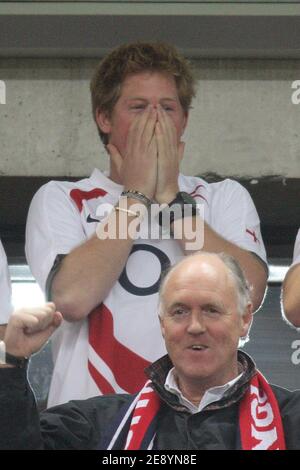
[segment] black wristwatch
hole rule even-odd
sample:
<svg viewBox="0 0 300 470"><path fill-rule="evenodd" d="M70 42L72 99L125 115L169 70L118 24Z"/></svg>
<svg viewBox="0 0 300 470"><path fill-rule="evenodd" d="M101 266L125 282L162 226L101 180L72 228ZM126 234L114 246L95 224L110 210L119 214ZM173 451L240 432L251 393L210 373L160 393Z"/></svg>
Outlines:
<svg viewBox="0 0 300 470"><path fill-rule="evenodd" d="M197 204L194 198L189 194L182 191L177 193L175 198L159 213L158 220L160 226L165 227L167 223L171 225L175 220L181 219L185 217L189 217L197 215Z"/></svg>
<svg viewBox="0 0 300 470"><path fill-rule="evenodd" d="M5 343L2 341L0 341L0 364L6 364L11 365L18 368L24 368L27 366L29 358L25 357L19 357L12 355L6 351Z"/></svg>

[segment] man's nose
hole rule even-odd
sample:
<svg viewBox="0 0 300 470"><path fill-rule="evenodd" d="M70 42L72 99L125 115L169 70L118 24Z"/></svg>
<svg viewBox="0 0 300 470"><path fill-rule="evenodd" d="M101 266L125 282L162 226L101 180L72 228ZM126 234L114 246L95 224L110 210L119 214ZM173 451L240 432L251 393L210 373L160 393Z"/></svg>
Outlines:
<svg viewBox="0 0 300 470"><path fill-rule="evenodd" d="M200 312L198 312L192 313L187 329L187 332L191 334L200 334L205 332L206 331L206 327L205 322L203 317Z"/></svg>

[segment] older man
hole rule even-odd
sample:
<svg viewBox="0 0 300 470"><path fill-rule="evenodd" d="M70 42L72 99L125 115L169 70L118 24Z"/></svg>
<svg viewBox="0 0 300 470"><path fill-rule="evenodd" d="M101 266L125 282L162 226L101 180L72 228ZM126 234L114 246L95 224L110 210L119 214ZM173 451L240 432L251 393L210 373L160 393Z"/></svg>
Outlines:
<svg viewBox="0 0 300 470"><path fill-rule="evenodd" d="M300 231L299 229L295 244L292 264L286 275L283 285L282 294L282 300L283 312L288 321L296 327L299 328L300 326Z"/></svg>
<svg viewBox="0 0 300 470"><path fill-rule="evenodd" d="M236 262L229 255L200 253L188 257L172 268L161 284L159 318L168 354L147 368L148 381L138 395L115 395L91 398L83 401L74 401L51 409L43 413L39 424L32 397L25 379L25 370L2 366L0 382L0 445L4 448L22 447L56 449L269 449L300 448L300 392L292 392L270 385L256 369L250 357L238 350L238 344L247 337L252 319L252 306L247 282ZM50 303L47 313L32 314L20 312L13 317L7 330L5 340L7 351L15 356L27 356L36 350L44 340L47 327L47 335L61 322L61 316ZM17 406L18 412L18 422L12 419ZM34 342L38 335L45 335Z"/></svg>

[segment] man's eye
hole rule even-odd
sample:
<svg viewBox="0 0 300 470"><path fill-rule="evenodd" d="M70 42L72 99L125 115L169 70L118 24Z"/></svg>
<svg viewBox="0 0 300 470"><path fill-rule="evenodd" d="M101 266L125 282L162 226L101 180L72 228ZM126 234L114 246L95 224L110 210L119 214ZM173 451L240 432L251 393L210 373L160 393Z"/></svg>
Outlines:
<svg viewBox="0 0 300 470"><path fill-rule="evenodd" d="M189 312L186 309L182 308L178 308L176 309L172 312L174 316L182 316L187 314Z"/></svg>
<svg viewBox="0 0 300 470"><path fill-rule="evenodd" d="M183 309L177 309L172 313L179 315L180 315L185 312L184 311Z"/></svg>
<svg viewBox="0 0 300 470"><path fill-rule="evenodd" d="M134 105L133 107L132 105L130 109L137 110L141 110L145 109L145 105Z"/></svg>
<svg viewBox="0 0 300 470"><path fill-rule="evenodd" d="M219 311L216 307L210 306L208 306L204 308L204 312L206 312L208 314L215 315L213 314L218 314L219 312Z"/></svg>
<svg viewBox="0 0 300 470"><path fill-rule="evenodd" d="M173 111L174 111L174 108L169 106L163 106L163 109L168 112Z"/></svg>

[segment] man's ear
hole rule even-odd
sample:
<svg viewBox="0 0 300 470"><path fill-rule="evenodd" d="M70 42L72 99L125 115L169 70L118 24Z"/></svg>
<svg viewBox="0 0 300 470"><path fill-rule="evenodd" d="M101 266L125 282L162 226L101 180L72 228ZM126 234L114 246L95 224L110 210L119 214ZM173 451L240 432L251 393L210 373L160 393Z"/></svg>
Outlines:
<svg viewBox="0 0 300 470"><path fill-rule="evenodd" d="M163 317L162 317L160 313L159 318L161 331L163 338L165 338L165 334L164 321Z"/></svg>
<svg viewBox="0 0 300 470"><path fill-rule="evenodd" d="M253 306L251 302L249 302L246 307L244 312L242 316L241 335L239 336L243 337L246 337L248 334L249 333L253 318Z"/></svg>
<svg viewBox="0 0 300 470"><path fill-rule="evenodd" d="M111 123L111 119L108 115L107 112L102 111L98 108L96 112L96 114L95 118L98 126L101 131L106 134L110 134L112 126Z"/></svg>

